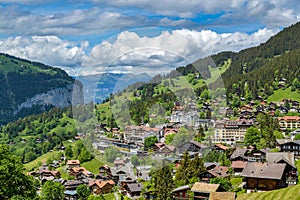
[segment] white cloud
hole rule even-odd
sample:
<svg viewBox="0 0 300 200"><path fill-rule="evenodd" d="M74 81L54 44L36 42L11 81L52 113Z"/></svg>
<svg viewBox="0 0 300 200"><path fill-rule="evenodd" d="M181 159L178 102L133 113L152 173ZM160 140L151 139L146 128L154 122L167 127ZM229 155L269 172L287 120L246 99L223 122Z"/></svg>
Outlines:
<svg viewBox="0 0 300 200"><path fill-rule="evenodd" d="M158 2L154 2L150 0L129 0L125 1L121 0L112 0L108 1L104 0L91 0L91 1L100 5L107 4L105 5L120 7L134 8L138 8L156 13L158 14L172 16L188 17L192 17L199 13L214 13L233 8L240 4L241 0L222 0L224 1L214 0L207 1L199 0L183 0L179 1L169 0L161 0Z"/></svg>
<svg viewBox="0 0 300 200"><path fill-rule="evenodd" d="M16 7L0 7L0 33L8 34L37 35L52 35L63 36L67 35L78 36L82 35L97 34L103 33L107 31L124 29L143 24L146 20L146 18L142 16L128 16L117 12L107 11L97 8L74 10L64 13L58 13L43 15L17 9Z"/></svg>
<svg viewBox="0 0 300 200"><path fill-rule="evenodd" d="M125 72L138 73L142 71L151 74L163 73L174 67L191 62L199 58L211 55L221 51L229 50L236 51L252 46L258 45L265 41L277 32L277 30L262 29L252 34L238 33L240 32L232 33L218 34L215 32L209 30L197 31L184 29L180 30L175 30L171 32L165 31L157 37L139 37L136 33L126 31L119 34L114 42L105 41L100 44L93 47L89 56L87 56L82 65L81 72L87 75L89 70L98 70L98 72L109 71L113 71L115 70Z"/></svg>
<svg viewBox="0 0 300 200"><path fill-rule="evenodd" d="M54 66L71 67L76 67L80 66L85 56L85 50L88 46L88 42L83 42L80 44L76 44L67 40L63 40L55 36L35 36L28 38L18 36L20 37L12 37L5 39L0 39L0 51L19 57L35 61L37 61Z"/></svg>
<svg viewBox="0 0 300 200"><path fill-rule="evenodd" d="M224 14L219 22L230 23L228 22L233 21L237 26L241 24L259 23L264 26L268 28L272 28L285 27L291 25L299 20L299 14L298 10L300 9L300 5L297 0L249 0L245 0L244 3L227 13Z"/></svg>

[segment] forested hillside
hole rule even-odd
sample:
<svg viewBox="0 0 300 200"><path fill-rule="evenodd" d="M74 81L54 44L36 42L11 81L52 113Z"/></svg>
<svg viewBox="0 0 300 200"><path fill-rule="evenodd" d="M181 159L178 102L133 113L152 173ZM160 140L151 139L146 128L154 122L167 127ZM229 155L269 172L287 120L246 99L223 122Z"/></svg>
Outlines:
<svg viewBox="0 0 300 200"><path fill-rule="evenodd" d="M35 95L45 93L51 90L58 88L63 88L69 85L74 83L74 79L68 76L66 72L58 68L55 68L39 63L17 58L6 54L0 54L0 94L2 98L0 102L0 125L27 115L35 113L39 113L49 109L53 107L53 105L47 105L37 104L32 106L28 106L25 108L21 108L21 110L16 112L19 107L20 110L20 104L35 96Z"/></svg>
<svg viewBox="0 0 300 200"><path fill-rule="evenodd" d="M272 92L272 90L277 88L279 80L283 78L286 79L287 85L292 84L300 74L300 58L299 60L300 52L300 38L299 34L300 30L300 22L285 29L269 39L267 42L259 46L243 50L237 53L231 53L231 52L216 54L213 58L217 64L221 64L224 60L231 59L232 61L231 65L228 69L222 76L228 93L237 93L244 96L246 92L244 87L246 81L254 98L259 95L258 90L263 89L269 96ZM299 84L295 86L299 89Z"/></svg>

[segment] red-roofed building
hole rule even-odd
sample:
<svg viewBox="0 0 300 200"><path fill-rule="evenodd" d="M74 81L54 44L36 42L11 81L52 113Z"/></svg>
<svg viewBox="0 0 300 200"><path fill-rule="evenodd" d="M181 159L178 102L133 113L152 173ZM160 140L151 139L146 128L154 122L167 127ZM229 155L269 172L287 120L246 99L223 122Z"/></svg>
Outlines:
<svg viewBox="0 0 300 200"><path fill-rule="evenodd" d="M77 180L81 180L85 178L93 178L94 175L84 167L74 167L70 169L69 172L70 175L76 177Z"/></svg>
<svg viewBox="0 0 300 200"><path fill-rule="evenodd" d="M241 174L247 163L247 161L243 161L237 160L239 161L232 161L231 165L231 169L232 168L234 173L236 174L234 175L238 175Z"/></svg>
<svg viewBox="0 0 300 200"><path fill-rule="evenodd" d="M116 183L112 180L108 180L104 181L97 180L95 181L91 181L89 184L90 187L94 195L95 193L96 195L109 193L111 192L115 184Z"/></svg>
<svg viewBox="0 0 300 200"><path fill-rule="evenodd" d="M282 130L291 129L295 129L300 128L300 117L298 116L282 116L284 117L279 117L277 118L279 123L280 129Z"/></svg>
<svg viewBox="0 0 300 200"><path fill-rule="evenodd" d="M67 169L70 169L75 167L79 167L80 165L80 161L78 160L67 160L66 166L67 164Z"/></svg>

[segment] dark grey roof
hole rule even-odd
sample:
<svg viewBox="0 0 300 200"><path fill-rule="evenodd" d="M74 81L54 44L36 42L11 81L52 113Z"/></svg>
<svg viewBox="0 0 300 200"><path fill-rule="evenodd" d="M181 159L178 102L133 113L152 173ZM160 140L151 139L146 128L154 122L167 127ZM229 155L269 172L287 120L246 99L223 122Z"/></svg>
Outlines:
<svg viewBox="0 0 300 200"><path fill-rule="evenodd" d="M190 143L195 145L195 146L199 147L203 149L207 148L209 147L196 141L191 141Z"/></svg>
<svg viewBox="0 0 300 200"><path fill-rule="evenodd" d="M248 162L241 174L242 177L257 178L273 179L280 180L282 177L286 166L285 162L284 164L270 163L249 162Z"/></svg>
<svg viewBox="0 0 300 200"><path fill-rule="evenodd" d="M295 167L294 158L294 153L292 152L268 152L266 155L266 161L272 163L277 163L282 160L283 160L293 167Z"/></svg>
<svg viewBox="0 0 300 200"><path fill-rule="evenodd" d="M128 187L131 192L138 192L142 190L143 188L143 184L139 183L130 183L126 185L128 186Z"/></svg>
<svg viewBox="0 0 300 200"><path fill-rule="evenodd" d="M248 150L247 148L236 148L235 150L230 157L231 160L236 158L239 157L244 157L245 159L245 155Z"/></svg>
<svg viewBox="0 0 300 200"><path fill-rule="evenodd" d="M212 166L213 165L218 166L220 165L216 162L204 162L204 165L206 168Z"/></svg>

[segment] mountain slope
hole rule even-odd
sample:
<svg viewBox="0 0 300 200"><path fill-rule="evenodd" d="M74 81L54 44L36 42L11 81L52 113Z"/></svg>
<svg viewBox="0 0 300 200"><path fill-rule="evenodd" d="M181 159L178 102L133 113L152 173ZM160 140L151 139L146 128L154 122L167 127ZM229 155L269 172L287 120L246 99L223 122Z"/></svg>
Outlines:
<svg viewBox="0 0 300 200"><path fill-rule="evenodd" d="M79 98L74 99L74 103L80 103L81 84L69 76L62 69L55 68L39 63L17 58L6 54L0 54L0 95L2 99L0 102L0 125L16 119L23 116L34 113L39 113L53 107L64 107L70 105L72 102L72 92L75 90Z"/></svg>
<svg viewBox="0 0 300 200"><path fill-rule="evenodd" d="M231 60L231 65L222 76L228 93L234 94L236 93L241 96L244 96L247 91L245 91L245 83L248 83L250 92L254 98L261 94L258 93L259 90L268 90L267 95L271 94L273 89L277 89L279 80L283 78L286 79L286 84L288 85L292 83L294 79L299 77L300 73L300 38L299 34L300 30L300 22L297 23L284 29L264 43L256 47L245 49L237 53L231 52L223 52L212 56L212 58L218 66L222 65L224 61Z"/></svg>

